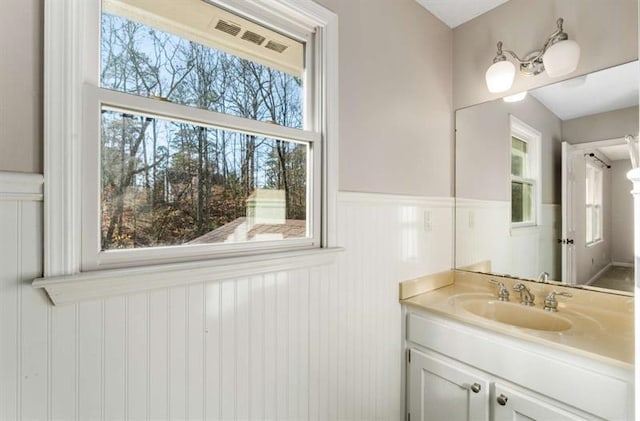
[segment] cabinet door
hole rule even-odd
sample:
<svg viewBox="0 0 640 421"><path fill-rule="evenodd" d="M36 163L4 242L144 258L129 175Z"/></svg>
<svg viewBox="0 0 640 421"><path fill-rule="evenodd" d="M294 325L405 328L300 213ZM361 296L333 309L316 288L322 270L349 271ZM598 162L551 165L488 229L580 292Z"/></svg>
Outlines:
<svg viewBox="0 0 640 421"><path fill-rule="evenodd" d="M494 410L494 421L575 421L588 419L579 415L558 407L557 405L541 396L518 391L508 386L500 384L495 384L495 394L493 406Z"/></svg>
<svg viewBox="0 0 640 421"><path fill-rule="evenodd" d="M407 386L408 412L411 421L465 421L469 420L480 421L489 419L489 409L490 383L488 379L479 375L465 365L425 354L412 348L410 352L410 361L407 365Z"/></svg>

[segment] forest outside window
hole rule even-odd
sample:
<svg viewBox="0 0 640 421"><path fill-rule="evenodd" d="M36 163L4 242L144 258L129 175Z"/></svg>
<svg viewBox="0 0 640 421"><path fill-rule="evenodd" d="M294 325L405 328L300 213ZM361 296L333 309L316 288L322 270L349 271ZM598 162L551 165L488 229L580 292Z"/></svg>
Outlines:
<svg viewBox="0 0 640 421"><path fill-rule="evenodd" d="M98 86L85 85L85 119L83 199L83 268L115 267L132 264L156 263L159 258L176 261L207 256L223 256L320 246L320 133L311 129L317 126L312 104L314 83L304 63L310 63L313 38L310 34L289 35L201 0L184 2L139 0L102 0Z"/></svg>

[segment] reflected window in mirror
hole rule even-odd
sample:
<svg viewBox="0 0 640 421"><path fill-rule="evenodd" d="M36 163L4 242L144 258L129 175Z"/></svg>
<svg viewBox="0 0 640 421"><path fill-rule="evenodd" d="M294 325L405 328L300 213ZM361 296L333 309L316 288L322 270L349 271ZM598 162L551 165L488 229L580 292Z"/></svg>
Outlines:
<svg viewBox="0 0 640 421"><path fill-rule="evenodd" d="M540 204L539 187L539 169L540 133L530 126L512 116L511 118L511 224L513 228L537 225L537 217Z"/></svg>
<svg viewBox="0 0 640 421"><path fill-rule="evenodd" d="M602 210L603 196L603 170L592 163L586 162L586 201L586 246L602 241L603 223L603 214Z"/></svg>

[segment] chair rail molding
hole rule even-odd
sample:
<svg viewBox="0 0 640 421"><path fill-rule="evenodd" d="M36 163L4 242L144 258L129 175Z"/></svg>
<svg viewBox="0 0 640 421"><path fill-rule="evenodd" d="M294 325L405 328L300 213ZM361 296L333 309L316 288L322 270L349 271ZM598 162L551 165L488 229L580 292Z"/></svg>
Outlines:
<svg viewBox="0 0 640 421"><path fill-rule="evenodd" d="M42 174L26 173L0 171L0 201L43 201L43 185L44 179Z"/></svg>

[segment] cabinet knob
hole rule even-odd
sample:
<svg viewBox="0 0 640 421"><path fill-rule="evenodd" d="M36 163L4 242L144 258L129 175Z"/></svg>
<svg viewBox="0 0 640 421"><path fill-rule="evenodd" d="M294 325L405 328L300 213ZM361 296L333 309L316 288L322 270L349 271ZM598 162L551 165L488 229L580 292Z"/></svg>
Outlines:
<svg viewBox="0 0 640 421"><path fill-rule="evenodd" d="M497 397L497 401L499 405L504 406L505 406L508 400L507 396L503 395L505 394L501 394Z"/></svg>
<svg viewBox="0 0 640 421"><path fill-rule="evenodd" d="M478 383L473 383L470 388L472 392L477 393L479 393L481 390L482 389L480 384Z"/></svg>

